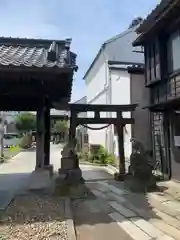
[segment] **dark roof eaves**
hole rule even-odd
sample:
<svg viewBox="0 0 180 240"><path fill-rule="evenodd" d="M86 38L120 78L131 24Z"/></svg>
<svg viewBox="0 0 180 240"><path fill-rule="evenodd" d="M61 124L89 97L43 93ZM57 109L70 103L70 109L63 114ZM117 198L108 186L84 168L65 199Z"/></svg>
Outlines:
<svg viewBox="0 0 180 240"><path fill-rule="evenodd" d="M42 45L42 47L45 45L49 46L54 40L57 44L64 45L65 45L67 40L72 40L69 38L63 40L47 39L43 39L27 38L20 38L4 37L0 37L0 45L6 45L4 46L15 45L22 45L20 44L24 45L25 44L30 45L35 44Z"/></svg>
<svg viewBox="0 0 180 240"><path fill-rule="evenodd" d="M143 33L144 31L144 29L148 23L148 22L156 20L155 18L158 14L158 16L162 14L169 6L175 2L175 0L161 0L161 2L157 5L156 6L146 18L140 25L137 29L137 33Z"/></svg>

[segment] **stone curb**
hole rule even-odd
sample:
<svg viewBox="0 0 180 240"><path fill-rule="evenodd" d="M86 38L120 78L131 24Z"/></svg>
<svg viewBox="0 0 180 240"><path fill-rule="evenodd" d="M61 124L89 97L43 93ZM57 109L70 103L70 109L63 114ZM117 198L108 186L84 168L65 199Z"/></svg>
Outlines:
<svg viewBox="0 0 180 240"><path fill-rule="evenodd" d="M118 169L116 167L109 165L105 167L104 168L106 172L108 172L110 175L114 175L117 171L118 173Z"/></svg>
<svg viewBox="0 0 180 240"><path fill-rule="evenodd" d="M74 224L73 217L72 213L71 202L70 198L66 198L68 199L65 199L65 212L67 227L67 232L68 240L76 240L76 237Z"/></svg>
<svg viewBox="0 0 180 240"><path fill-rule="evenodd" d="M84 165L95 166L106 167L108 166L104 164L92 163L84 161L80 161L80 163L79 161L80 165Z"/></svg>

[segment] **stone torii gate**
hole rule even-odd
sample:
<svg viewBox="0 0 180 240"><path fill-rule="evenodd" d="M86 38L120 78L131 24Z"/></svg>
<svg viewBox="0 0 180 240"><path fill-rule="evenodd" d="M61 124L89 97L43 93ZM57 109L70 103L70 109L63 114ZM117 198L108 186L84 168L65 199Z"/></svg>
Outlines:
<svg viewBox="0 0 180 240"><path fill-rule="evenodd" d="M91 124L112 124L116 127L118 136L119 160L119 171L116 175L116 180L124 180L125 172L125 165L124 142L124 128L126 124L134 124L134 118L123 118L123 112L133 112L136 108L138 104L122 105L102 105L80 104L74 104L60 105L56 103L55 107L61 110L65 110L70 111L70 118L69 141L69 153L66 145L66 151L62 152L61 168L59 172L68 174L69 171L73 182L74 182L73 176L76 176L78 180L81 176L81 172L79 168L79 161L77 164L77 155L76 157L70 154L70 151L75 151L75 146L74 141L76 137L76 128L78 125ZM116 118L102 118L100 115L101 112L116 112ZM87 112L89 111L94 112L94 117L90 118L86 118L78 117L79 112ZM73 171L79 174L79 176L76 174L72 175Z"/></svg>

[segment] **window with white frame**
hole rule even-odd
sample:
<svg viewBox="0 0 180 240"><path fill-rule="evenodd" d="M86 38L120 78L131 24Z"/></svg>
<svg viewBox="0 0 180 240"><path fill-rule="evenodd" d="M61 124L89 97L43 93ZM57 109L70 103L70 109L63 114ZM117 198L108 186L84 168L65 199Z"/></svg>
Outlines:
<svg viewBox="0 0 180 240"><path fill-rule="evenodd" d="M168 60L169 72L171 73L180 69L180 32L179 30L177 31L170 36L168 42Z"/></svg>

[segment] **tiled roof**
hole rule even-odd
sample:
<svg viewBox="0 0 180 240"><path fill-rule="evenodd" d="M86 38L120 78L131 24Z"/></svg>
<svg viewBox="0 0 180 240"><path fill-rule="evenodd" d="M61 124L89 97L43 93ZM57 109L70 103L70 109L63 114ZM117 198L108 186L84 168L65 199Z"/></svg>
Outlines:
<svg viewBox="0 0 180 240"><path fill-rule="evenodd" d="M169 7L171 3L175 2L175 0L161 0L161 2L157 5L156 6L152 11L142 23L142 25L141 23L138 29L137 27L137 33L142 33L147 30L147 27L148 29L155 20L156 22L157 17ZM177 3L177 0L176 1Z"/></svg>
<svg viewBox="0 0 180 240"><path fill-rule="evenodd" d="M52 68L56 67L61 68L67 67L76 69L76 55L69 50L70 43L69 40L62 42L62 44L59 44L54 41L49 44L49 48L47 48L47 40L42 40L30 39L34 42L29 43L29 39L23 39L24 43L22 45L22 39L17 39L9 38L9 42L7 44L7 38L1 38L0 41L0 52L0 67L25 67L30 68L28 67L41 68ZM39 44L39 41L42 41L42 44ZM43 41L46 41L44 45ZM16 42L14 45L14 40Z"/></svg>

